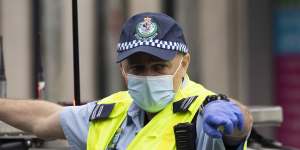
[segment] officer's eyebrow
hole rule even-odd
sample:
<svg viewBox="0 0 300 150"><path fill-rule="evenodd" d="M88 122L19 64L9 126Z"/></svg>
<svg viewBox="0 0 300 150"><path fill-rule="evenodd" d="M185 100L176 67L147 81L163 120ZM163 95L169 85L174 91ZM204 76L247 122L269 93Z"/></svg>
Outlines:
<svg viewBox="0 0 300 150"><path fill-rule="evenodd" d="M161 60L163 61L158 61L146 63L142 63L142 64L138 62L128 62L128 65L132 67L137 66L146 66L151 65L149 66L153 65L164 64L162 65L170 66L171 65L171 61L165 61Z"/></svg>
<svg viewBox="0 0 300 150"><path fill-rule="evenodd" d="M171 64L171 60L163 60L156 57L150 57L152 58L148 58L146 61L142 61L139 59L127 59L128 66L129 65L135 65L150 64Z"/></svg>
<svg viewBox="0 0 300 150"><path fill-rule="evenodd" d="M171 61L157 61L149 63L150 65L161 64L170 65L171 63Z"/></svg>

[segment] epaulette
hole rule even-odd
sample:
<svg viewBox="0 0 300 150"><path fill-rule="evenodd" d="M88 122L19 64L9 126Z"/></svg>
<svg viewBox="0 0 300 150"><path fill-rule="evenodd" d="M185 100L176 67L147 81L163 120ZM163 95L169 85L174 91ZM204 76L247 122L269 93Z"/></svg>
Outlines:
<svg viewBox="0 0 300 150"><path fill-rule="evenodd" d="M199 96L193 96L185 98L184 98L178 101L173 103L173 113L182 112L186 112L191 105L197 98Z"/></svg>
<svg viewBox="0 0 300 150"><path fill-rule="evenodd" d="M112 111L114 107L115 103L111 103L113 104L96 104L89 118L89 121L92 121L96 120L105 119L109 117L109 115Z"/></svg>

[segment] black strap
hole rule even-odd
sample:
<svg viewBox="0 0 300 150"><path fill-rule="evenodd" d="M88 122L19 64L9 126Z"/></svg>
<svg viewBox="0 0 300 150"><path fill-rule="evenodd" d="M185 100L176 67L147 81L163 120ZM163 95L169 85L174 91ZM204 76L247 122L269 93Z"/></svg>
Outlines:
<svg viewBox="0 0 300 150"><path fill-rule="evenodd" d="M174 132L176 143L176 149L179 150L195 150L196 148L195 139L196 141L196 121L197 115L195 115L192 121L192 123L187 122L185 123L180 123L174 126ZM188 109L191 105L197 98L199 96L193 96L185 98L173 103L173 113L183 112L183 113L188 111ZM198 114L198 111L195 113Z"/></svg>
<svg viewBox="0 0 300 150"><path fill-rule="evenodd" d="M219 95L210 95L206 97L202 104L204 106L213 101L220 100L222 100L229 101L226 95L222 94L217 94Z"/></svg>
<svg viewBox="0 0 300 150"><path fill-rule="evenodd" d="M200 106L199 111L200 109L200 114L203 115L205 106L209 103L217 100L223 100L229 102L230 100L228 99L226 95L222 94L217 94L219 95L211 95L207 96L203 102Z"/></svg>

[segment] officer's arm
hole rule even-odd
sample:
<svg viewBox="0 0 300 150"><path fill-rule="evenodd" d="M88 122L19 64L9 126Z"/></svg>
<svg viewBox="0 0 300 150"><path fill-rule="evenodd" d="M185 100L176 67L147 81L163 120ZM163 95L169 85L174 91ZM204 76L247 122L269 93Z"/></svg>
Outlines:
<svg viewBox="0 0 300 150"><path fill-rule="evenodd" d="M242 131L238 130L240 129L235 129L233 133L234 134L228 135L224 135L223 139L225 144L230 145L234 145L239 144L242 140L243 142L251 130L253 122L253 118L252 115L247 107L239 102L235 100L231 99L229 99L235 102L239 107L243 114L244 118L244 126Z"/></svg>
<svg viewBox="0 0 300 150"><path fill-rule="evenodd" d="M63 107L56 104L45 101L38 100L32 101L34 100L14 100L0 99L0 120L20 129L34 134L42 138L64 138L64 134L60 125L59 116L60 111L62 111Z"/></svg>

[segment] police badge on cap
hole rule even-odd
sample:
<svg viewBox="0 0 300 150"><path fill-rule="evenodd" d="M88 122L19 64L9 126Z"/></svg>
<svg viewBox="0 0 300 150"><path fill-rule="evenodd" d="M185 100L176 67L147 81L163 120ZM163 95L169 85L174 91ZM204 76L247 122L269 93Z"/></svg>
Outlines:
<svg viewBox="0 0 300 150"><path fill-rule="evenodd" d="M162 13L144 12L146 13L140 13L133 16L128 19L123 26L120 37L117 47L117 62L119 63L135 53L141 52L149 54L157 57L164 60L170 60L175 57L177 53L188 53L188 48L185 41L182 29L173 18Z"/></svg>
<svg viewBox="0 0 300 150"><path fill-rule="evenodd" d="M136 32L135 37L139 40L150 40L157 36L158 35L157 30L158 32L158 27L156 23L154 22L152 22L152 18L148 17L146 17L145 16L144 21L143 21L137 24L136 28Z"/></svg>

